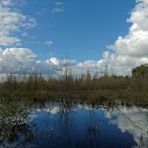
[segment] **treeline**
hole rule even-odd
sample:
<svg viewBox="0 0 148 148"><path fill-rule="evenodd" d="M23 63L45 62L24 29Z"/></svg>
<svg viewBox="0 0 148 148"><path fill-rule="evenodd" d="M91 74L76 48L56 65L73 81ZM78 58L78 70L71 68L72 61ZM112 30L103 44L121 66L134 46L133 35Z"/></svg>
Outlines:
<svg viewBox="0 0 148 148"><path fill-rule="evenodd" d="M147 102L148 92L148 65L146 64L138 67L132 70L132 76L110 76L106 74L104 76L97 78L92 77L89 71L88 70L86 74L82 74L80 78L75 78L70 74L69 76L67 73L60 78L46 77L46 78L40 74L33 74L28 76L21 80L19 79L14 75L10 74L5 81L1 81L0 84L0 93L1 97L17 96L40 98L54 98L63 97L74 98L78 98L82 97L83 99L88 98L108 98L106 97L115 98L124 98L126 99L130 97L133 99L136 98L140 100L141 98Z"/></svg>
<svg viewBox="0 0 148 148"><path fill-rule="evenodd" d="M19 80L15 75L10 74L5 81L1 82L0 85L0 90L15 91L19 90L20 91L43 91L41 90L48 91L68 91L75 90L79 91L84 90L90 90L109 89L125 89L130 88L141 89L141 85L140 88L133 77L112 76L105 75L99 78L92 78L88 71L87 75L83 74L80 78L75 79L73 76L67 76L66 80L65 78L63 78L59 79L51 77L45 79L40 73L40 75L36 74L33 74L29 76L24 78L23 80ZM138 81L139 83L139 78ZM136 87L135 85L136 83Z"/></svg>

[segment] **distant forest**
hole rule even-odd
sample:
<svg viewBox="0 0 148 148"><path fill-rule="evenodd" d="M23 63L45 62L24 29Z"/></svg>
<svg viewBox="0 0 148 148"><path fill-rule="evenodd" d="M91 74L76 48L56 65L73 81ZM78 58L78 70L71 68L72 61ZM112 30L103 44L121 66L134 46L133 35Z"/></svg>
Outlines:
<svg viewBox="0 0 148 148"><path fill-rule="evenodd" d="M45 79L41 74L31 74L20 81L15 75L10 74L5 81L0 81L0 98L13 98L11 97L20 98L43 99L56 99L60 98L69 99L80 99L84 100L86 99L95 101L98 100L103 100L107 99L116 100L120 100L125 101L131 103L133 102L139 104L143 104L148 105L148 63L140 66L133 69L132 72L132 76L118 76L114 75L110 76L105 73L104 75L98 78L92 77L88 70L86 74L82 74L80 78L76 78L71 74L66 71L62 77L58 78L49 77Z"/></svg>

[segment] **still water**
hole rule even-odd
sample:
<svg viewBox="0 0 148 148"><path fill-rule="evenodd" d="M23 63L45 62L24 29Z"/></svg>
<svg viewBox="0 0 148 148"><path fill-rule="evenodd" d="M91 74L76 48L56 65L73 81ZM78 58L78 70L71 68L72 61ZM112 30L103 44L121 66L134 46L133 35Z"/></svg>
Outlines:
<svg viewBox="0 0 148 148"><path fill-rule="evenodd" d="M148 148L148 109L140 107L133 106L129 107L122 105L114 106L98 105L94 106L90 105L73 103L74 104L53 102L47 102L49 103L40 104L29 107L24 108L19 103L17 106L13 105L8 106L7 104L1 105L0 114L0 148L10 147L13 148L19 148L23 147L28 148L79 148L83 147L88 148L128 148L135 147ZM10 106L14 109L9 110Z"/></svg>

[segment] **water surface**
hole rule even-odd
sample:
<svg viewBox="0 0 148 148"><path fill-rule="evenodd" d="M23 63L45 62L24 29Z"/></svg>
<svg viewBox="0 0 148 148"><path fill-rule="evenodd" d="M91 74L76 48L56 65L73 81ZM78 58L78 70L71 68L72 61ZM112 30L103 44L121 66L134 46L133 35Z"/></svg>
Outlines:
<svg viewBox="0 0 148 148"><path fill-rule="evenodd" d="M52 102L47 102L49 103L35 105L32 107L23 108L20 104L20 107L12 106L13 110L9 110L6 104L7 109L3 106L0 112L0 120L1 118L0 127L0 147L28 147L28 148L32 147L57 148L61 147L66 148L84 147L89 148L96 148L100 147L105 148L111 147L116 148L126 148L137 147L148 148L148 137L147 133L148 125L148 110L144 108L134 106L130 107L119 105L110 107L105 105L101 105L95 106L83 104L76 104ZM6 113L5 109L8 110Z"/></svg>

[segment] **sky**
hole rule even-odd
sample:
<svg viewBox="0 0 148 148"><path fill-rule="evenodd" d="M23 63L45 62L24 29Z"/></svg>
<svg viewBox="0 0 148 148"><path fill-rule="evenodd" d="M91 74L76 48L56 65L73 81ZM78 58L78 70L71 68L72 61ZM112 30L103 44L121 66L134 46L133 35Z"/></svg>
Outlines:
<svg viewBox="0 0 148 148"><path fill-rule="evenodd" d="M70 67L75 75L79 75L86 72L88 69L93 75L95 74L99 75L105 71L107 65L108 74L125 75L131 75L131 69L135 67L148 62L148 0L72 0L0 0L0 73L29 73L36 72L54 75L58 74L68 61Z"/></svg>

